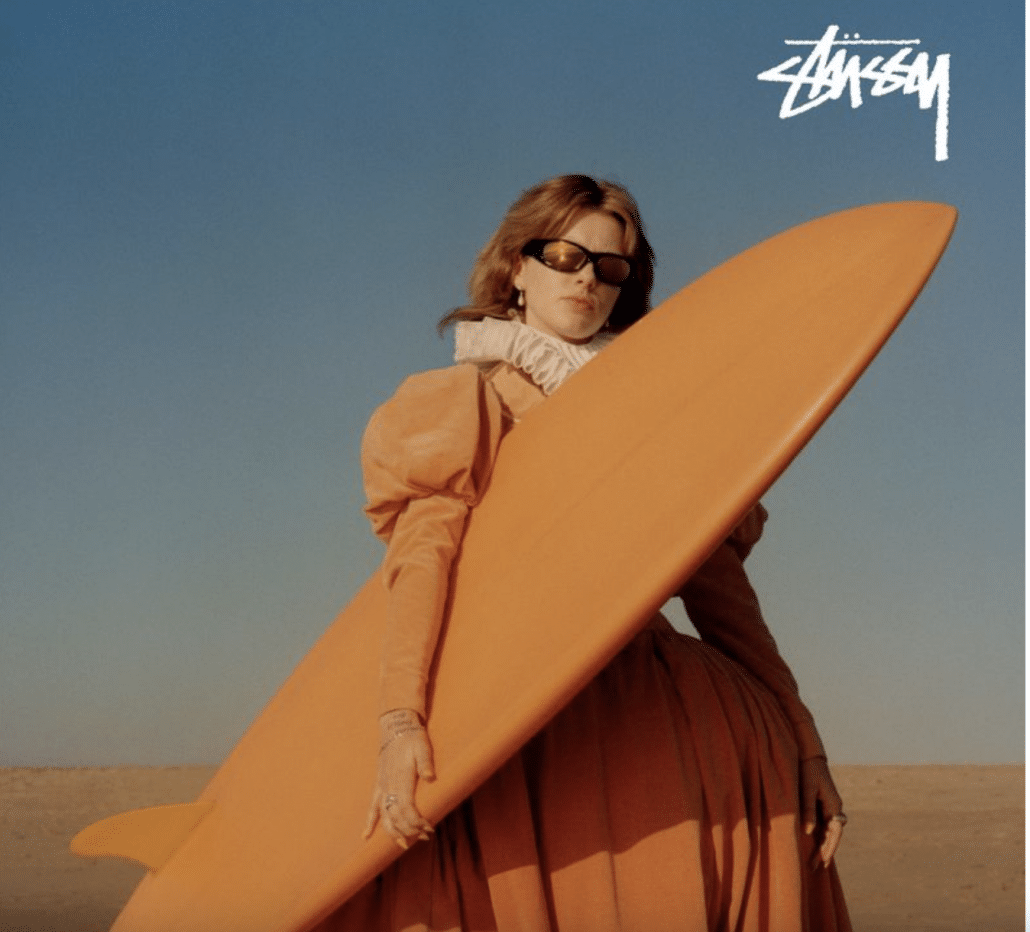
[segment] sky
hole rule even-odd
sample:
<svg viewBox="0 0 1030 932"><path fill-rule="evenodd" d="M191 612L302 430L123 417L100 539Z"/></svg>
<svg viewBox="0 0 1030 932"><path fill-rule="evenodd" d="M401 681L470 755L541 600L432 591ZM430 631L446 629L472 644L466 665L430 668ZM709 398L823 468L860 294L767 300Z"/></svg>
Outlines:
<svg viewBox="0 0 1030 932"><path fill-rule="evenodd" d="M655 303L752 244L811 218L860 204L896 200L946 201L961 214L950 248L905 322L836 413L763 500L773 516L748 565L770 624L837 763L985 763L1023 760L1024 8L1019 2L576 2L163 2L4 2L0 22L0 766L217 763L383 556L363 516L358 450L364 423L407 373L450 364L451 345L434 331L439 315L463 302L472 259L521 190L556 173L583 172L625 183L637 198L657 259ZM947 159L935 158L936 105L921 110L918 94L844 96L781 119L786 86L756 76L810 49L784 40L818 40L830 25L870 40L918 40L931 65L950 55ZM848 46L864 62L897 46Z"/></svg>

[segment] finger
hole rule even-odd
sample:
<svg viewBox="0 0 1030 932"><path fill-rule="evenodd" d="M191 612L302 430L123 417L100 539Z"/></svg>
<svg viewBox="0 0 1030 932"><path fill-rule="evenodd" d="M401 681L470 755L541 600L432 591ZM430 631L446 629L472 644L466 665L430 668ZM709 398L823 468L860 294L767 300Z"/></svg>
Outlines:
<svg viewBox="0 0 1030 932"><path fill-rule="evenodd" d="M828 867L833 859L842 839L843 831L843 823L837 820L830 820L827 825L824 839L819 852L822 863L824 867Z"/></svg>
<svg viewBox="0 0 1030 932"><path fill-rule="evenodd" d="M806 831L811 840L810 844L808 860L809 868L814 871L818 869L821 865L821 843L825 836L825 825L817 824L815 828L809 832L806 825Z"/></svg>
<svg viewBox="0 0 1030 932"><path fill-rule="evenodd" d="M837 820L830 820L821 824L816 835L816 844L809 861L811 869L815 870L829 866L839 846L843 833L843 823Z"/></svg>
<svg viewBox="0 0 1030 932"><path fill-rule="evenodd" d="M412 842L420 837L424 831L423 825L425 821L413 805L392 808L391 815L395 827L398 831L407 841Z"/></svg>
<svg viewBox="0 0 1030 932"><path fill-rule="evenodd" d="M411 834L409 827L410 818L409 813L414 810L417 817L418 813L414 809L413 797L411 793L389 791L385 793L380 800L379 809L384 825L389 824L392 830L398 834Z"/></svg>
<svg viewBox="0 0 1030 932"><path fill-rule="evenodd" d="M389 814L392 825L398 835L403 837L407 842L412 843L418 840L424 840L428 841L435 830L432 824L421 815L412 798L407 800L401 799L389 809Z"/></svg>
<svg viewBox="0 0 1030 932"><path fill-rule="evenodd" d="M400 847L405 850L409 847L409 843L403 833L397 826L390 815L384 815L383 824L387 832Z"/></svg>

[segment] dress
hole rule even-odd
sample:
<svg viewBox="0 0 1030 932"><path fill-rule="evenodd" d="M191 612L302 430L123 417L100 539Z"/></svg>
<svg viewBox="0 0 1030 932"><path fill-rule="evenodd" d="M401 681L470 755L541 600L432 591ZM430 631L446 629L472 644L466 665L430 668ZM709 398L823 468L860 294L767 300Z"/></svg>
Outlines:
<svg viewBox="0 0 1030 932"><path fill-rule="evenodd" d="M766 627L741 564L760 535L766 512L758 505L679 592L701 639L679 633L658 615L520 752L439 825L431 841L417 844L318 927L318 932L399 930L537 932L847 932L851 929L835 866L812 871L807 865L814 843L800 829L798 761L825 753L812 719ZM572 348L515 322L458 325L458 366L412 376L373 417L362 448L369 516L374 529L388 544L383 576L391 592L391 614L383 657L381 709L414 708L423 714L426 679L443 610L449 566L460 543L465 519L485 488L500 442L521 417L604 345Z"/></svg>

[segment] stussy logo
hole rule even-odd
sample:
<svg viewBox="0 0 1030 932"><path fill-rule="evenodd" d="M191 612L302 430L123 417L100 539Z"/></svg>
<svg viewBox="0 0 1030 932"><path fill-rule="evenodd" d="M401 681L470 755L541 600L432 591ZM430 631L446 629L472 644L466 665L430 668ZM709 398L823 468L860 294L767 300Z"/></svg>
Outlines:
<svg viewBox="0 0 1030 932"><path fill-rule="evenodd" d="M757 75L758 80L784 83L788 85L779 113L781 119L789 118L841 97L848 90L852 109L862 105L863 80L867 83L871 97L881 97L899 90L905 95L917 94L919 107L922 111L936 106L935 157L937 161L948 160L948 119L950 54L937 54L931 69L930 54L921 51L910 59L920 39L886 40L862 39L857 33L837 41L838 25L830 25L819 40L785 40L786 45L813 46L807 58L795 56ZM891 56L876 55L863 64L859 53L849 56L845 47L834 50L834 46L902 46ZM799 104L798 97L806 87L807 93Z"/></svg>

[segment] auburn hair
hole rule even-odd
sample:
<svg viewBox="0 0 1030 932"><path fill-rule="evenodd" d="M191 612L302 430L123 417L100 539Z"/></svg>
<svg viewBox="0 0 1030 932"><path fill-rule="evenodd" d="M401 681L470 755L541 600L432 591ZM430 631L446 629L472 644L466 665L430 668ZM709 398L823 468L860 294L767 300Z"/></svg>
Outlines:
<svg viewBox="0 0 1030 932"><path fill-rule="evenodd" d="M571 173L550 179L525 190L508 210L497 229L478 255L469 278L470 304L453 310L442 317L438 325L441 334L448 325L461 320L478 320L488 317L507 319L518 317L517 292L512 282L524 247L530 240L559 238L584 212L599 211L611 214L623 227L623 251L632 260L633 273L623 284L605 329L616 333L623 330L644 316L650 308L650 294L653 282L654 253L646 238L636 203L627 190L619 184Z"/></svg>

